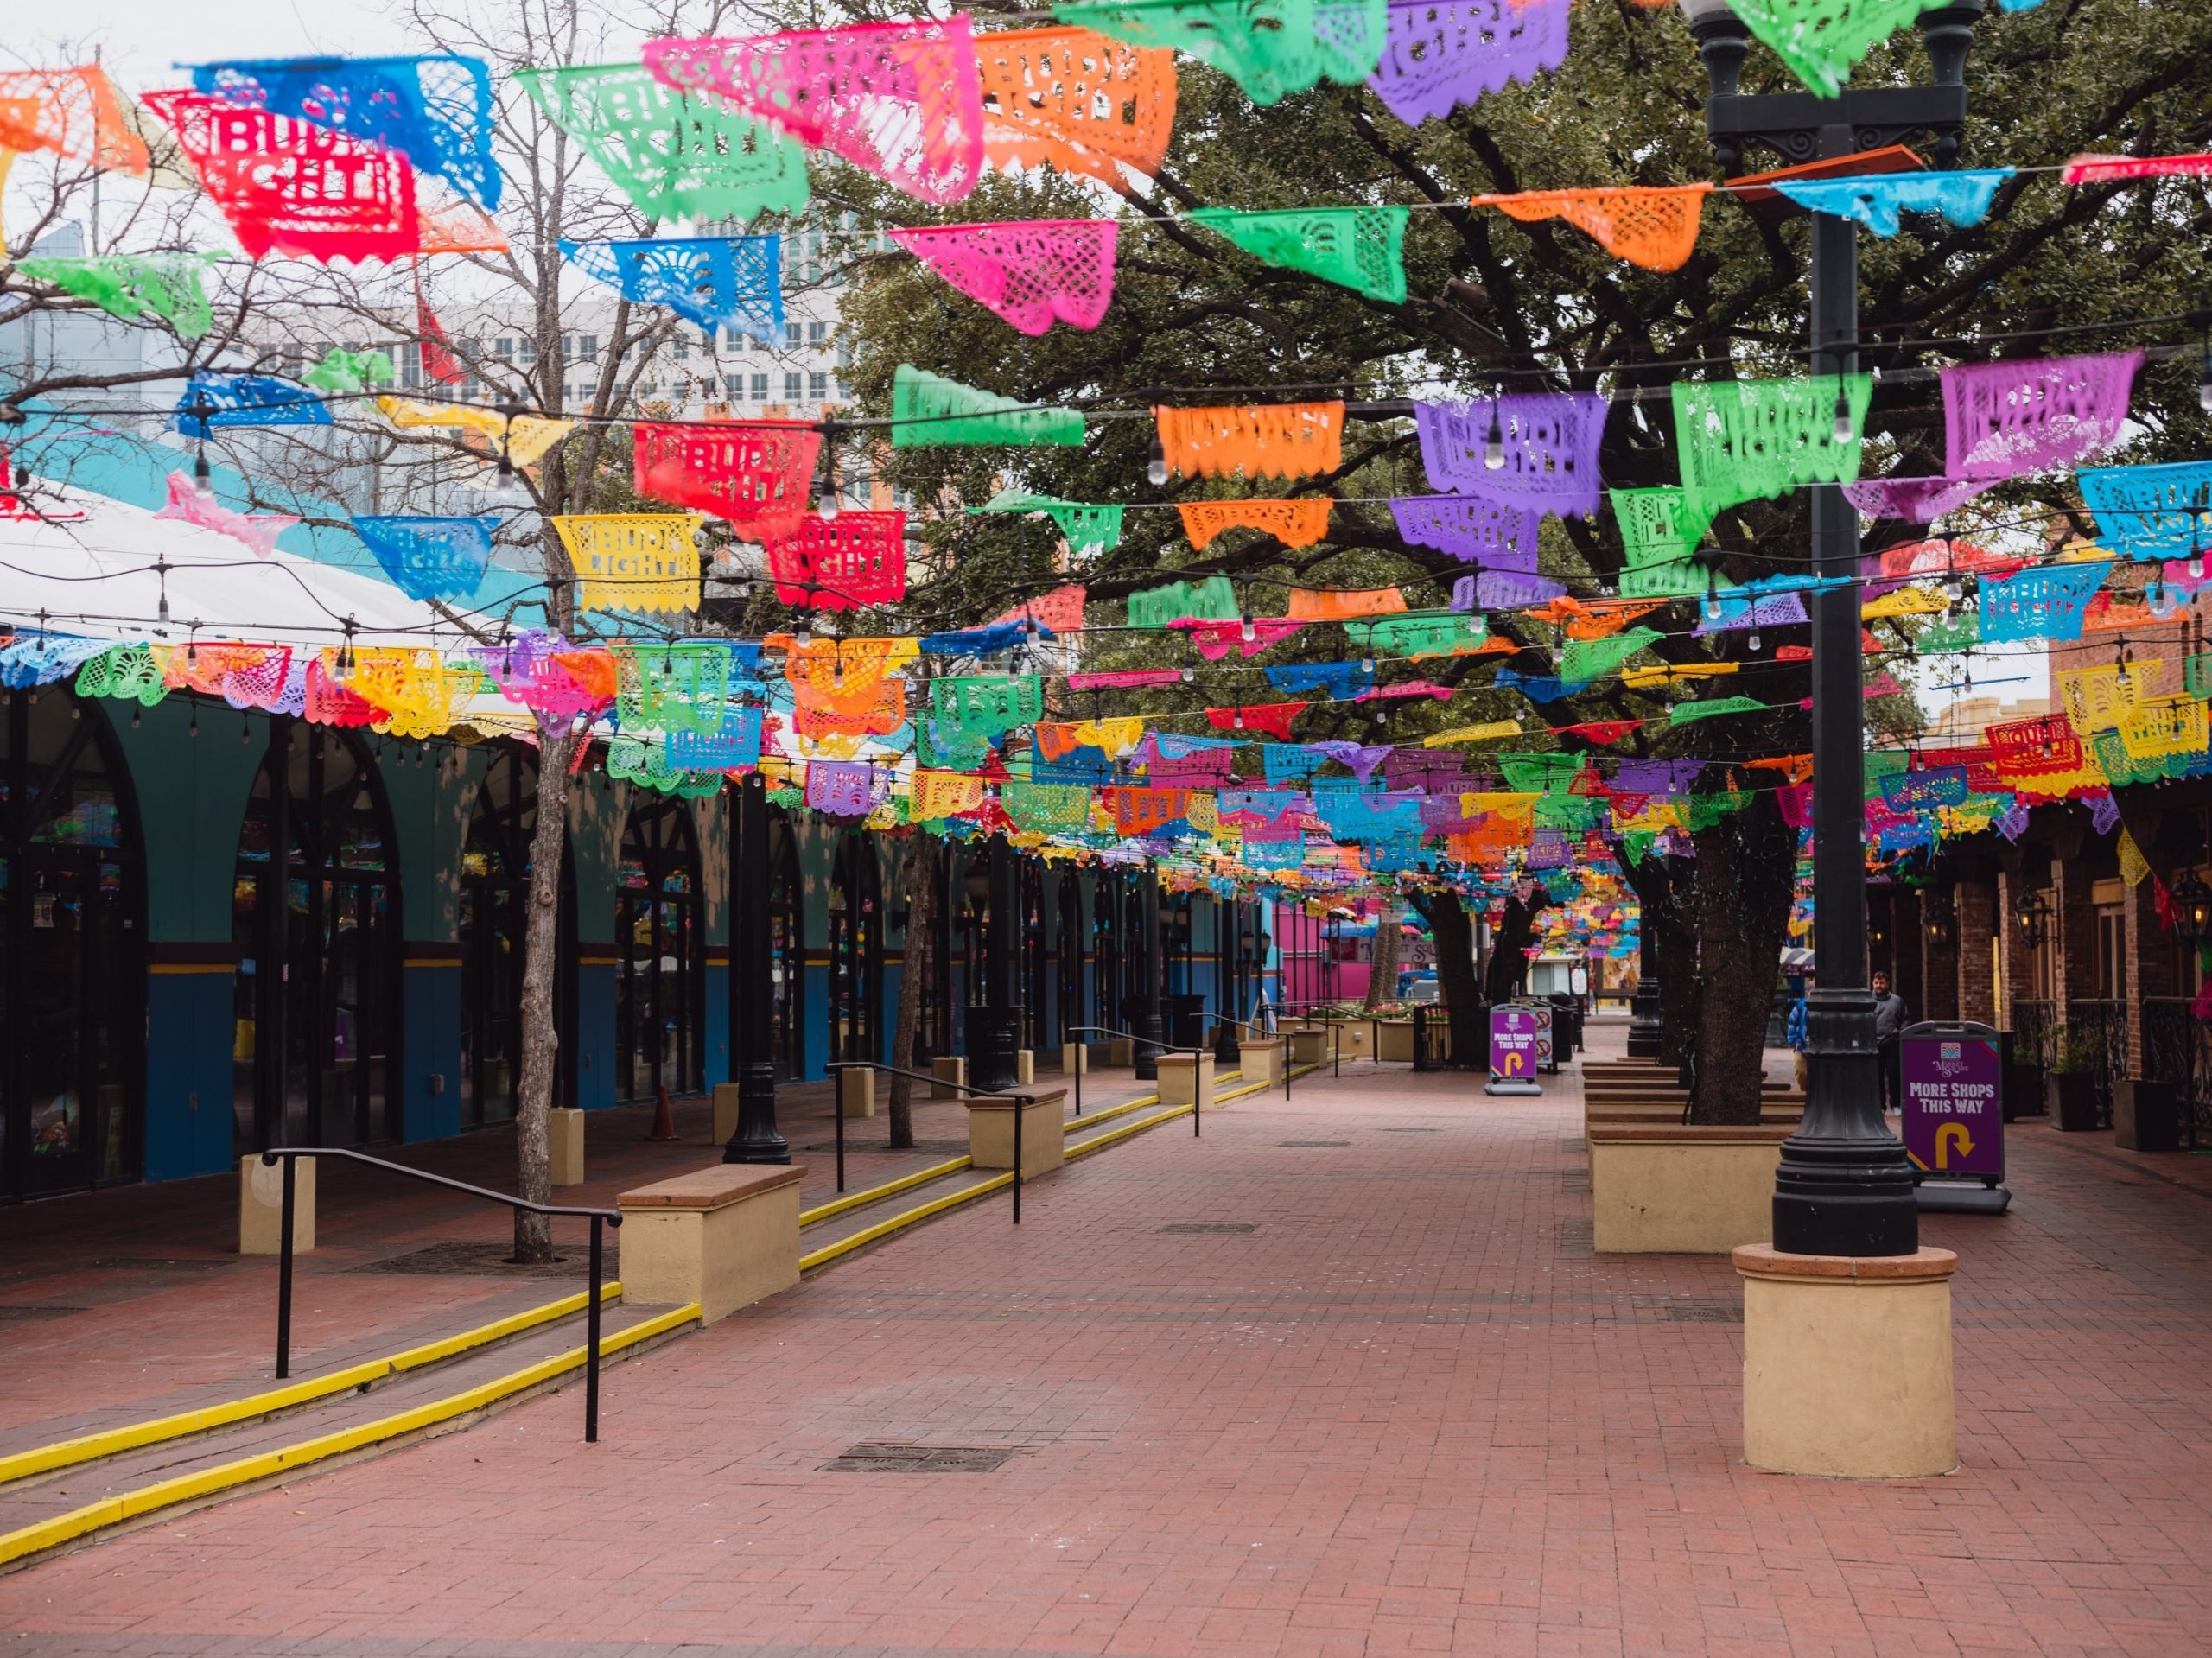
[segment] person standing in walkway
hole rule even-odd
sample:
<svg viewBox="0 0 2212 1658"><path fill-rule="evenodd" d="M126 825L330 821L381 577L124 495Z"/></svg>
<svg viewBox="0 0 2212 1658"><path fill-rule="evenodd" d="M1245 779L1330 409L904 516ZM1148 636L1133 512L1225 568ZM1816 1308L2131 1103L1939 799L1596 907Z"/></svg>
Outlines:
<svg viewBox="0 0 2212 1658"><path fill-rule="evenodd" d="M1893 991L1888 974L1878 971L1872 975L1871 987L1875 1004L1875 1028L1885 1110L1894 1111L1901 1109L1901 1033L1909 1019L1904 1000Z"/></svg>

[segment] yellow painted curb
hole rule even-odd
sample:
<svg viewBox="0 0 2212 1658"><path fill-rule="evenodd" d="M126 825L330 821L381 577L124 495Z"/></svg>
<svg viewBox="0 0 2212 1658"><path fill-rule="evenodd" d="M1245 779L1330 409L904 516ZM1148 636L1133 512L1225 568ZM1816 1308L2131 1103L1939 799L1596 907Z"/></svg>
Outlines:
<svg viewBox="0 0 2212 1658"><path fill-rule="evenodd" d="M802 1229L921 1185L925 1185L973 1166L971 1158L964 1155L874 1187L843 1197L801 1213L800 1224Z"/></svg>
<svg viewBox="0 0 2212 1658"><path fill-rule="evenodd" d="M1065 1155L1068 1161L1131 1137L1149 1128L1191 1114L1192 1107L1185 1105L1170 1109L1112 1130L1066 1148Z"/></svg>
<svg viewBox="0 0 2212 1658"><path fill-rule="evenodd" d="M1010 1186L1014 1177L1010 1170L976 1185L896 1215L800 1258L802 1274L821 1266L897 1231L994 1191Z"/></svg>
<svg viewBox="0 0 2212 1658"><path fill-rule="evenodd" d="M580 1346L457 1394L365 1424L130 1491L0 1535L0 1567L98 1531L162 1509L265 1478L461 1417L584 1366L587 1349ZM673 1310L601 1340L601 1359L698 1319L700 1309L696 1302Z"/></svg>
<svg viewBox="0 0 2212 1658"><path fill-rule="evenodd" d="M587 1310L589 1292L582 1292L450 1337L335 1372L207 1407L128 1425L0 1457L0 1484L103 1458L129 1450L214 1430L356 1389ZM619 1299L622 1286L619 1280L601 1284L602 1304Z"/></svg>

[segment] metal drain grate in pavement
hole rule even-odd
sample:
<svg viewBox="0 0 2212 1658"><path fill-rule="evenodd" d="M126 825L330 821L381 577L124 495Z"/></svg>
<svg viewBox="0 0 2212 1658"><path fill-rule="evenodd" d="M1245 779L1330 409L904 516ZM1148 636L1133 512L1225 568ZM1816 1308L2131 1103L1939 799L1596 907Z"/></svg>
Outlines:
<svg viewBox="0 0 2212 1658"><path fill-rule="evenodd" d="M1016 1453L1014 1447L949 1446L868 1442L855 1445L821 1466L818 1471L907 1472L992 1472Z"/></svg>
<svg viewBox="0 0 2212 1658"><path fill-rule="evenodd" d="M1583 1193L1592 1191L1591 1176L1587 1172L1568 1171L1560 1173L1560 1190L1566 1193Z"/></svg>
<svg viewBox="0 0 2212 1658"><path fill-rule="evenodd" d="M1279 1142L1280 1146L1286 1147L1349 1147L1351 1141L1341 1140L1294 1140Z"/></svg>
<svg viewBox="0 0 2212 1658"><path fill-rule="evenodd" d="M1164 1234L1199 1234L1247 1235L1256 1233L1260 1229L1257 1223L1178 1223L1166 1225L1158 1229Z"/></svg>
<svg viewBox="0 0 2212 1658"><path fill-rule="evenodd" d="M1675 1299L1637 1296L1630 1298L1633 1307L1645 1318L1673 1322L1732 1324L1743 1323L1743 1308L1738 1301L1729 1298Z"/></svg>
<svg viewBox="0 0 2212 1658"><path fill-rule="evenodd" d="M1587 1150L1586 1140L1580 1136L1563 1138L1560 1142L1561 1152L1573 1153L1580 1153Z"/></svg>

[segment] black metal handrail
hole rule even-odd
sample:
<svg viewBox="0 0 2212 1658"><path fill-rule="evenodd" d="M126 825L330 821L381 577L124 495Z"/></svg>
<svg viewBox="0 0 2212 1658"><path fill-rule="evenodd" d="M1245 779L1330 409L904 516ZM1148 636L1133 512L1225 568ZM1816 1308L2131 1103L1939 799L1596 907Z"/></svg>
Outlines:
<svg viewBox="0 0 2212 1658"><path fill-rule="evenodd" d="M281 1233L276 1378L288 1379L294 1261L296 1161L301 1157L338 1158L369 1166L520 1210L547 1216L586 1217L590 1220L585 1416L585 1441L597 1441L601 1345L604 1227L623 1224L620 1210L544 1204L486 1189L346 1148L286 1147L267 1150L259 1154L264 1166L283 1163Z"/></svg>
<svg viewBox="0 0 2212 1658"><path fill-rule="evenodd" d="M1339 1016L1326 1021L1330 1026L1332 1078L1341 1078L1341 1032L1334 1027L1342 1023L1360 1022L1355 1016ZM1340 1006L1344 998L1320 998L1280 1004L1285 1012L1299 1007L1308 1008ZM1365 1016L1365 1021L1370 1024L1370 1062L1379 1066L1379 1016L1371 1013ZM1288 1056L1286 1045L1286 1077L1287 1082Z"/></svg>
<svg viewBox="0 0 2212 1658"><path fill-rule="evenodd" d="M824 1068L835 1072L854 1070L879 1070L934 1086L950 1087L969 1097L1014 1100L1016 1106L1014 1121L1012 1221L1018 1225L1020 1222L1022 1186L1023 1119L1025 1112L1038 1102L1036 1096L1027 1092L986 1089L880 1062L864 1060L832 1062ZM835 1128L836 1191L842 1194L845 1189L842 1083L832 1101Z"/></svg>
<svg viewBox="0 0 2212 1658"><path fill-rule="evenodd" d="M1193 1137L1199 1137L1202 1099L1198 1064L1204 1053L1202 1047L1174 1045L1148 1038L1141 1038L1128 1031L1103 1026L1085 1025L1067 1027L1066 1034L1099 1034L1144 1044L1157 1049L1161 1053L1188 1053L1194 1058L1192 1084ZM1085 1062L1079 1059L1077 1065L1075 1086L1076 1115L1081 1117L1081 1082Z"/></svg>

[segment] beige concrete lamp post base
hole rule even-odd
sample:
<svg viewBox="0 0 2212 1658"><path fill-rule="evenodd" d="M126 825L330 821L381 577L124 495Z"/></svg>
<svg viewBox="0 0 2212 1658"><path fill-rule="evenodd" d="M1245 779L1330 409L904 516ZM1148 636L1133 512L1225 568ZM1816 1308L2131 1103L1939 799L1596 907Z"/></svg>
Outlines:
<svg viewBox="0 0 2212 1658"><path fill-rule="evenodd" d="M1750 1464L1775 1471L1852 1478L1907 1478L1946 1474L1957 1466L1949 1283L1957 1262L1955 1252L1924 1246L1909 1256L1866 1257L1790 1255L1761 1244L1738 1247L1732 1254L1745 1289L1744 1440Z"/></svg>

